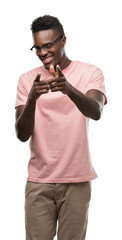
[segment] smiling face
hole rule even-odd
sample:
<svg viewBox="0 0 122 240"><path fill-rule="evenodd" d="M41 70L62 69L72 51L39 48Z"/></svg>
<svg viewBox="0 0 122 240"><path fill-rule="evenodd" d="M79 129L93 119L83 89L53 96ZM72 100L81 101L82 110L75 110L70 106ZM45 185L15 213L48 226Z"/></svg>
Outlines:
<svg viewBox="0 0 122 240"><path fill-rule="evenodd" d="M65 52L64 48L66 41L66 37L62 37L62 38L55 42L53 46L50 48L49 49L44 47L45 48L41 48L41 50L37 52L37 55L44 65L46 69L49 69L50 65L55 65L59 64L61 68L64 64L65 60ZM39 47L40 47L45 44L55 41L60 35L58 32L51 29L49 30L44 30L37 32L33 34L34 46Z"/></svg>

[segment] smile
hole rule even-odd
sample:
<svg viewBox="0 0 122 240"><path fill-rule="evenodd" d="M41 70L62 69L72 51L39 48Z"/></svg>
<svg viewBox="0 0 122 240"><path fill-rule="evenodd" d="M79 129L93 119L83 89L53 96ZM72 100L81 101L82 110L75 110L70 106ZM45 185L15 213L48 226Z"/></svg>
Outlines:
<svg viewBox="0 0 122 240"><path fill-rule="evenodd" d="M46 57L48 58L42 59L42 61L45 65L46 64L50 63L52 60L53 56L49 56L51 57Z"/></svg>

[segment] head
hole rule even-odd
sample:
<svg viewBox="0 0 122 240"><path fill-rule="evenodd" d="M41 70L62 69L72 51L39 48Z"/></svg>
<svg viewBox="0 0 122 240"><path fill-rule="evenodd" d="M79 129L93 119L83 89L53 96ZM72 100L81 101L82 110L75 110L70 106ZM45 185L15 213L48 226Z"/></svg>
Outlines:
<svg viewBox="0 0 122 240"><path fill-rule="evenodd" d="M58 63L61 66L63 63L65 56L65 51L64 47L66 42L66 39L62 24L61 24L57 18L52 16L46 15L43 16L36 19L32 22L31 27L33 38L34 44L33 49L35 49L36 53L39 58L43 63L45 66L45 68L49 69L49 66L53 64L55 67Z"/></svg>

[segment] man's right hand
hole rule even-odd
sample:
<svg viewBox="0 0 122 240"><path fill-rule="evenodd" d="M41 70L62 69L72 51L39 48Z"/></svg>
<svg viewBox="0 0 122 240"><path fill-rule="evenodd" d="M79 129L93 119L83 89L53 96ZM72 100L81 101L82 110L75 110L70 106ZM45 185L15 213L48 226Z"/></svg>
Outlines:
<svg viewBox="0 0 122 240"><path fill-rule="evenodd" d="M36 100L43 94L49 93L48 92L50 88L48 81L50 78L50 77L44 80L42 80L40 81L41 74L39 73L34 81L28 97L27 101L25 105L21 105L17 107L16 112L16 130L18 139L24 142L28 140L33 133L35 117Z"/></svg>
<svg viewBox="0 0 122 240"><path fill-rule="evenodd" d="M40 81L41 73L39 73L36 77L36 79L34 81L28 97L29 97L29 100L36 100L43 94L48 93L48 92L50 88L49 83L48 85L48 80L49 78Z"/></svg>

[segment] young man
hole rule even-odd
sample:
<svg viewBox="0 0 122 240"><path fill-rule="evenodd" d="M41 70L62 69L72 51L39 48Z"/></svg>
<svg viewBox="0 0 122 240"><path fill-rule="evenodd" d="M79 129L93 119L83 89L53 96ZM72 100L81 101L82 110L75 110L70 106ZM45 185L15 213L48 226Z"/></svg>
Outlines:
<svg viewBox="0 0 122 240"><path fill-rule="evenodd" d="M87 132L89 118L96 120L100 119L104 104L107 102L105 95L104 79L101 70L92 65L78 61L71 61L66 55L65 51L66 37L62 26L58 19L51 16L46 15L33 20L31 27L34 44L31 50L35 52L43 65L28 72L21 75L18 83L16 103L16 128L17 136L22 142L26 141L30 138L30 143L31 155L28 167L28 175L25 192L25 208L26 240L52 240L56 234L56 225L58 219L58 232L57 234L58 240L84 240L86 234L88 215L88 211L91 192L91 180L95 179L97 176L92 165L89 149Z"/></svg>

